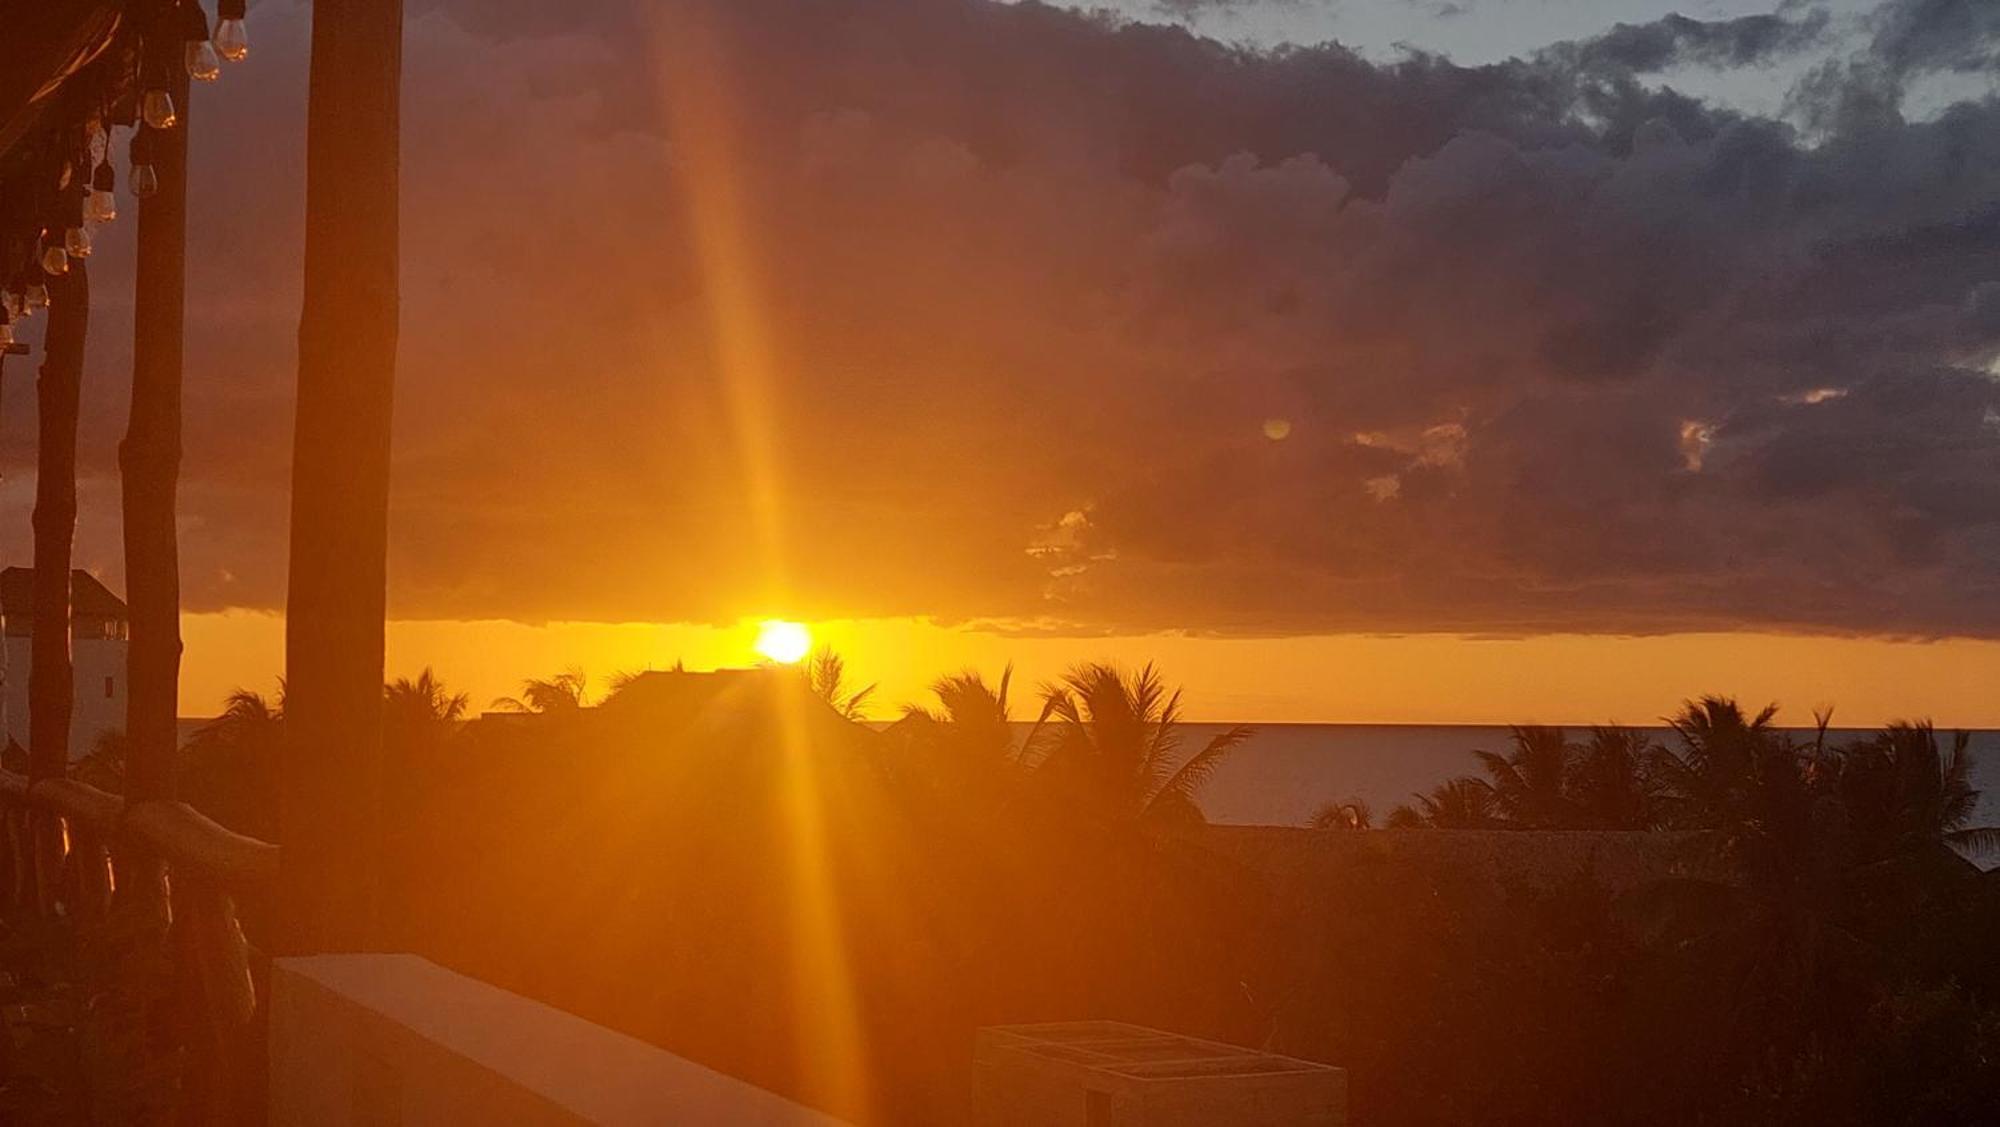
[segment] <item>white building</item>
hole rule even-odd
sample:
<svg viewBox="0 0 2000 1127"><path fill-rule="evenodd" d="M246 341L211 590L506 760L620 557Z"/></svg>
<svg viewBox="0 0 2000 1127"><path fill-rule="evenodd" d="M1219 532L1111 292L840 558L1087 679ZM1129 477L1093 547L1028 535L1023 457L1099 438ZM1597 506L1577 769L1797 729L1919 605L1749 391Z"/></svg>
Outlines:
<svg viewBox="0 0 2000 1127"><path fill-rule="evenodd" d="M88 753L103 734L124 728L129 620L126 604L89 573L80 570L72 573L72 648L75 677L69 751L72 761ZM9 567L0 573L0 641L4 641L0 664L0 744L14 743L26 749L29 739L29 677L31 654L33 569Z"/></svg>

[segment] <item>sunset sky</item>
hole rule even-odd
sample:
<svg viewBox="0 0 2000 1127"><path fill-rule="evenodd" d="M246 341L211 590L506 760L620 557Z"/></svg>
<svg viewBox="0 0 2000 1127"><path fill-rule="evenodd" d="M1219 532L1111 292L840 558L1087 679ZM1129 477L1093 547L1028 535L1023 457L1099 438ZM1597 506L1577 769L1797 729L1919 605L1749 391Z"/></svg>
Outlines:
<svg viewBox="0 0 2000 1127"><path fill-rule="evenodd" d="M529 674L748 664L758 620L800 618L844 652L887 716L939 673L1015 662L1030 685L1082 657L1161 661L1200 718L1396 722L1649 720L1705 690L1783 701L1795 721L1828 702L1851 724L1922 712L1952 724L2000 722L2000 6L1978 0L1745 3L1618 0L1126 0L1078 10L969 0L409 0L404 111L402 334L390 567L390 671L432 666L481 705ZM253 55L193 102L186 457L181 502L188 715L280 674L294 340L299 312L306 6L271 0L252 6ZM132 223L101 236L85 396L78 562L121 589L116 454L130 371ZM16 367L0 392L0 523L6 563L27 563L34 448L32 379Z"/></svg>

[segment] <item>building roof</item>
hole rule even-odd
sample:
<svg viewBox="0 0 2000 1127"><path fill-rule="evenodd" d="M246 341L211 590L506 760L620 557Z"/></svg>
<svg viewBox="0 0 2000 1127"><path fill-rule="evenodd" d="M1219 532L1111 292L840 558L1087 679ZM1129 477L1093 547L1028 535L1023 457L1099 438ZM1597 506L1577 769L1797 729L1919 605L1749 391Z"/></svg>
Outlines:
<svg viewBox="0 0 2000 1127"><path fill-rule="evenodd" d="M72 616L78 618L100 618L123 619L129 615L126 604L93 575L80 569L72 571ZM25 567L9 567L0 572L0 617L27 619L32 617L33 600L32 595L34 569Z"/></svg>

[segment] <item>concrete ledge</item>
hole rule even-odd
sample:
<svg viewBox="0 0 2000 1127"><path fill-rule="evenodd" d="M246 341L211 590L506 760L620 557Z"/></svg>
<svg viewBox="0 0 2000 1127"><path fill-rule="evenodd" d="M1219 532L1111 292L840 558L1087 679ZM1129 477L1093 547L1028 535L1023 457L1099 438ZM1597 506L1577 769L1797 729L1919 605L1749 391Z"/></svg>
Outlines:
<svg viewBox="0 0 2000 1127"><path fill-rule="evenodd" d="M719 1123L797 1127L828 1127L840 1121L617 1032L406 954L322 956L276 960L272 976L270 1123L276 1127L426 1127L481 1123L539 1125Z"/></svg>

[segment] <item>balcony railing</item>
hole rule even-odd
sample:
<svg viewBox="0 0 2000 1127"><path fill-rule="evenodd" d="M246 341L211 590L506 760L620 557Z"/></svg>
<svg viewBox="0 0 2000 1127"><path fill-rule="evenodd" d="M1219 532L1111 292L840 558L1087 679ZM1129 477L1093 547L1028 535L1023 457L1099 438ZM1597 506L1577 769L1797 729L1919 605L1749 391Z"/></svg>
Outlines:
<svg viewBox="0 0 2000 1127"><path fill-rule="evenodd" d="M87 1055L84 1079L99 1110L112 1101L114 1121L143 1121L162 1114L181 1122L222 1124L261 1122L264 1076L258 981L266 976L238 921L237 897L261 897L276 882L279 847L235 833L180 802L131 801L70 778L35 780L0 769L0 893L12 918L39 917L93 958L77 959L91 1003L83 1016L91 1043L114 1048ZM155 1009L172 1014L168 1024L154 1020ZM163 1023L174 1035L159 1036Z"/></svg>

